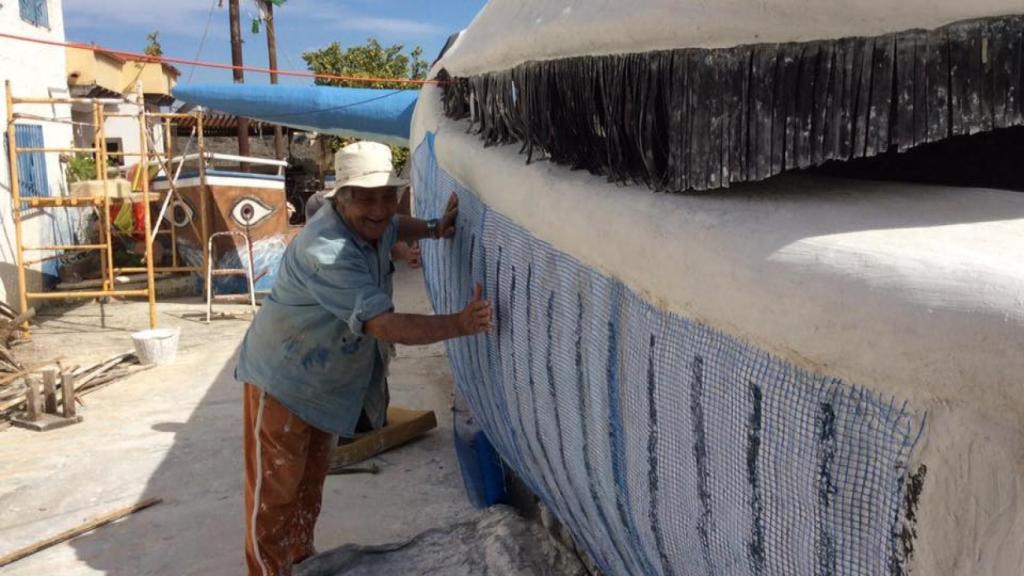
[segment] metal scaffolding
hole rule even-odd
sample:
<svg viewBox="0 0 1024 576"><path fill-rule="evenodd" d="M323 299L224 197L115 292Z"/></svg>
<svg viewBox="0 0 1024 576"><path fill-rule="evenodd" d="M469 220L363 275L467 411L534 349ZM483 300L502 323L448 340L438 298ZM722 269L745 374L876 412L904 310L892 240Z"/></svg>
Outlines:
<svg viewBox="0 0 1024 576"><path fill-rule="evenodd" d="M169 166L175 159L168 160L171 150L171 125L174 120L189 117L194 118L198 134L198 149L200 158L205 158L202 111L187 114L147 112L140 87L137 102L106 98L15 98L9 79L5 84L7 112L8 148L11 179L12 209L15 234L20 312L27 311L30 301L39 300L116 297L147 297L149 304L149 323L152 328L157 326L155 276L156 272L173 272L202 273L202 266L179 266L175 226L168 226L169 230L160 231L160 221L153 227L151 202L163 200L164 209L171 196L179 195ZM90 153L94 155L101 193L84 196L72 195L41 197L23 197L18 174L18 155L29 153ZM132 200L139 200L143 204L145 259L145 267L115 267L108 166L108 158L115 156L138 157L139 186L142 192L129 194ZM65 119L17 113L16 105L49 105L66 104L88 105L92 108L93 147L18 147L15 126L19 119L67 123ZM98 290L28 292L26 272L28 267L61 256L60 254L26 260L26 252L100 251L101 282ZM101 243L83 244L24 245L23 237L23 212L29 210L72 206L97 211ZM136 117L140 134L140 152L108 152L104 127L107 117ZM207 259L206 247L209 230L205 168L202 159L199 163L200 187L199 218L201 228L196 233L203 248L203 262ZM153 244L155 236L162 233L171 235L172 266L158 267L154 265ZM115 290L115 278L119 273L146 273L146 289ZM149 166L157 165L168 177L169 189L163 193L150 190ZM162 123L166 149L161 153L153 143L150 129L151 123ZM104 106L109 104L135 104L139 110L136 114L106 113ZM21 327L27 332L27 323Z"/></svg>

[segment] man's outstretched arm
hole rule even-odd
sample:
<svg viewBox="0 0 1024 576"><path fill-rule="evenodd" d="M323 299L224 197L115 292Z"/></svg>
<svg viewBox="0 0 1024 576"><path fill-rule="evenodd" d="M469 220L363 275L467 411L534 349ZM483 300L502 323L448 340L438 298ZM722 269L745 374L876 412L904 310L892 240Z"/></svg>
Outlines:
<svg viewBox="0 0 1024 576"><path fill-rule="evenodd" d="M455 226L458 213L458 196L453 192L449 197L445 212L441 218L437 220L437 228L432 230L429 226L428 221L406 216L399 216L398 233L398 240L410 242L426 239L441 239L450 238L455 235Z"/></svg>
<svg viewBox="0 0 1024 576"><path fill-rule="evenodd" d="M423 345L458 337L472 335L489 330L491 325L491 307L489 302L482 299L482 289L479 283L475 285L473 298L461 312L448 315L427 315L386 312L364 322L364 332L382 341L406 345Z"/></svg>

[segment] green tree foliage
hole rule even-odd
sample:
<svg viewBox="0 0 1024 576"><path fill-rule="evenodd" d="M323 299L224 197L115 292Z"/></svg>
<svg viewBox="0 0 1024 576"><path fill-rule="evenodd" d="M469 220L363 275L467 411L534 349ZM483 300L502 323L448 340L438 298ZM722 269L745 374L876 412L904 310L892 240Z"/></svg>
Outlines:
<svg viewBox="0 0 1024 576"><path fill-rule="evenodd" d="M364 45L343 48L337 41L321 49L303 53L302 57L311 71L318 74L349 77L383 79L387 78L420 80L425 78L430 64L422 59L422 49L417 46L406 54L403 45L399 44L384 47L375 38L369 38ZM369 82L317 77L315 83L319 85L389 89L419 89L420 85L412 83L391 82L380 80ZM408 161L409 148L392 146L393 160L397 171ZM333 138L328 141L332 152L355 140L346 138Z"/></svg>
<svg viewBox="0 0 1024 576"><path fill-rule="evenodd" d="M147 35L148 44L145 48L144 53L149 56L158 57L163 55L162 47L158 40L159 31L155 31Z"/></svg>
<svg viewBox="0 0 1024 576"><path fill-rule="evenodd" d="M427 73L428 63L421 59L422 49L418 46L405 55L403 45L397 43L385 48L375 38L369 38L365 44L344 49L337 41L322 49L303 53L302 57L310 70L318 74L352 77L410 79L424 79ZM381 81L370 82L341 80L333 78L322 78L318 77L315 82L320 85L345 86L374 88L419 89L416 84Z"/></svg>

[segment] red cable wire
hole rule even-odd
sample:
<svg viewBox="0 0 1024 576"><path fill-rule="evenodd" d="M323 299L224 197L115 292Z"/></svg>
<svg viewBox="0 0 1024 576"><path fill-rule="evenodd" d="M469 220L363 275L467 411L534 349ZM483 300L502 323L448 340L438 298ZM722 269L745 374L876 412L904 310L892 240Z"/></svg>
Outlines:
<svg viewBox="0 0 1024 576"><path fill-rule="evenodd" d="M0 32L0 37L15 40L47 45L80 49L111 54L128 59L151 63L188 65L227 70L238 70L297 77L306 77L353 82L384 82L419 85L430 84L442 84L446 82L438 80L420 80L393 78L352 77L328 74L321 74L305 71L293 71L247 66L239 66L217 63L162 56L152 56L145 54L105 48L100 46L80 43L33 38Z"/></svg>

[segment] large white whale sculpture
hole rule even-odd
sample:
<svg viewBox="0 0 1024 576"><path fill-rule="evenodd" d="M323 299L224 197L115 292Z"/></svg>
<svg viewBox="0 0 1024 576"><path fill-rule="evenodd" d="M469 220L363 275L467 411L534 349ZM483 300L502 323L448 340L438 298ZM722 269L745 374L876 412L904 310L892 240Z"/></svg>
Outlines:
<svg viewBox="0 0 1024 576"><path fill-rule="evenodd" d="M1017 575L1024 557L1024 193L999 188L839 178L810 168L877 156L894 161L944 141L995 134L1021 146L1024 27L1015 2L738 0L719 2L492 0L433 67L443 83L422 88L410 128L416 207L426 217L440 212L450 191L461 195L461 230L454 242L424 247L427 282L437 312L456 310L479 280L495 304L496 331L448 346L457 384L503 461L548 505L606 574L820 574Z"/></svg>

